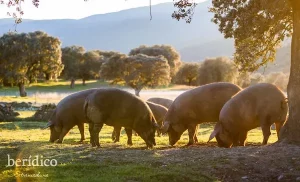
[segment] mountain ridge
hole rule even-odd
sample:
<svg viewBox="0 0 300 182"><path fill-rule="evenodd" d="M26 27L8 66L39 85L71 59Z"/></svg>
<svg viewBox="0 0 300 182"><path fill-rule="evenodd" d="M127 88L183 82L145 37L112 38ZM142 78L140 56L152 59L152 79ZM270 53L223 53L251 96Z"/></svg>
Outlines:
<svg viewBox="0 0 300 182"><path fill-rule="evenodd" d="M47 32L50 35L60 38L63 47L74 45L79 45L84 47L88 50L100 49L101 50L122 52L127 54L132 49L142 45L166 44L174 46L179 52L183 61L189 62L194 61L201 61L208 57L225 56L232 57L234 50L234 43L232 39L224 39L223 35L218 31L218 26L211 22L213 14L208 12L208 8L211 4L210 0L197 4L192 22L188 24L183 21L176 21L170 17L174 9L173 3L164 3L152 6L152 19L150 22L149 6L134 8L103 14L98 14L89 16L79 19L54 19L40 20L24 19L22 23L17 26L17 32L30 32L39 30ZM4 19L0 19L0 35L14 29L14 20L9 18ZM278 62L283 60L276 60L274 65L283 65ZM285 55L288 49L284 49L285 52L280 54ZM287 59L280 56L278 59Z"/></svg>

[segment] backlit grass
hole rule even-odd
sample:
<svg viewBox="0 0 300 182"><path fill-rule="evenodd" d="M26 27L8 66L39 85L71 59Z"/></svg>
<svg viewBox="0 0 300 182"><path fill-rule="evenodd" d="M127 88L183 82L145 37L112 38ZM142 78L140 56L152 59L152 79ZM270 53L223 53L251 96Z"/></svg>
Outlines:
<svg viewBox="0 0 300 182"><path fill-rule="evenodd" d="M215 177L201 171L200 169L204 164L195 165L193 158L201 156L201 153L197 153L197 150L192 150L185 146L188 140L186 131L175 147L168 147L168 136L156 137L157 146L150 150L146 149L144 141L139 136L133 136L133 146L127 146L127 138L123 129L119 143L113 143L111 137L112 127L104 126L100 134L101 148L92 148L89 144L88 126L86 124L85 131L86 141L82 144L78 143L80 138L80 134L77 127L74 127L66 137L63 144L49 143L49 129L44 130L40 129L45 126L45 122L28 122L8 122L0 123L0 181L14 181L18 179L21 181L124 181L216 181ZM7 164L7 153L13 158L27 158L30 156L43 155L44 158L55 159L59 162L57 167L5 167ZM199 131L198 136L200 143L204 147L213 147L218 151L215 143L205 146L209 136L213 128L212 124L203 124ZM249 132L248 143L258 145L262 140L262 133L258 128ZM49 176L40 178L31 178L17 177L23 174L35 174L38 173ZM173 156L171 152L187 152L185 158ZM269 142L272 143L277 140L275 132L273 130ZM207 159L213 165L216 161ZM193 156L187 153L191 151L194 151ZM226 162L221 157L219 162Z"/></svg>

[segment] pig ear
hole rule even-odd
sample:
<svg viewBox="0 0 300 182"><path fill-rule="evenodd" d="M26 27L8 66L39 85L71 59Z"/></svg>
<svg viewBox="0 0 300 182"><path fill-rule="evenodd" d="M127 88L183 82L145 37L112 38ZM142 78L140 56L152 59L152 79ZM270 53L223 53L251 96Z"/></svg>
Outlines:
<svg viewBox="0 0 300 182"><path fill-rule="evenodd" d="M163 134L167 133L168 129L169 129L170 125L169 121L165 121L167 122L164 122L162 128L161 126L161 131Z"/></svg>
<svg viewBox="0 0 300 182"><path fill-rule="evenodd" d="M53 126L51 125L55 124L50 121L48 121L47 125L43 128L41 129L48 129L46 128Z"/></svg>
<svg viewBox="0 0 300 182"><path fill-rule="evenodd" d="M222 127L220 123L217 123L214 128L214 130L211 134L209 138L208 143L210 141L221 131Z"/></svg>
<svg viewBox="0 0 300 182"><path fill-rule="evenodd" d="M288 103L288 98L285 98L285 99L281 101L281 108L284 109L286 108L286 104Z"/></svg>

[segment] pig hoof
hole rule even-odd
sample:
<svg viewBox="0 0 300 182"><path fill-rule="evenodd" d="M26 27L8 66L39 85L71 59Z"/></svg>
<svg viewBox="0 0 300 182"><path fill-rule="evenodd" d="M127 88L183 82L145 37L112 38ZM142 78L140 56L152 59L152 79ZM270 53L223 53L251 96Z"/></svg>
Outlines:
<svg viewBox="0 0 300 182"><path fill-rule="evenodd" d="M59 140L59 141L56 142L60 144L63 142Z"/></svg>
<svg viewBox="0 0 300 182"><path fill-rule="evenodd" d="M189 142L186 146L191 146L195 144L193 142Z"/></svg>
<svg viewBox="0 0 300 182"><path fill-rule="evenodd" d="M119 140L114 140L114 144L115 143L119 142Z"/></svg>
<svg viewBox="0 0 300 182"><path fill-rule="evenodd" d="M132 146L134 144L132 142L128 142L127 145Z"/></svg>

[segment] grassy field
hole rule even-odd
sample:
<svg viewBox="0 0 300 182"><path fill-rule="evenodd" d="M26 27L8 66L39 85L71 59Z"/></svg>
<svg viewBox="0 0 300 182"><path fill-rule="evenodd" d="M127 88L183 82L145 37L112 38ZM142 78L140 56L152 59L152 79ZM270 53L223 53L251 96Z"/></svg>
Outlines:
<svg viewBox="0 0 300 182"><path fill-rule="evenodd" d="M213 125L206 124L202 126L198 134L200 140L200 144L193 147L185 147L188 140L187 133L184 133L181 139L175 147L168 147L168 136L156 137L157 145L153 150L146 149L143 141L137 136L133 136L133 146L126 146L127 139L124 130L120 139L120 143L112 143L111 138L112 127L105 126L101 132L101 148L92 148L88 143L89 137L87 125L85 129L87 141L82 144L79 144L80 135L77 127L71 130L69 134L66 136L63 144L53 144L48 142L49 138L49 130L44 130L40 129L46 124L43 122L5 122L0 124L0 181L61 181L219 181L218 176L201 169L205 165L217 166L219 161L222 163L227 161L221 156L216 162L216 158L206 158L203 164L200 159L205 158L205 153L200 153L204 149L215 149L214 152L220 152L219 148L216 147L216 143L205 144L212 130ZM4 167L8 164L7 153L12 159L23 158L28 158L31 156L41 155L45 158L52 159L56 159L58 163L57 167ZM255 129L249 133L248 142L252 145L259 145L262 140L262 135L260 129ZM38 178L21 177L27 174L38 174L45 176ZM272 143L276 141L276 134L272 130L272 135L269 142ZM177 155L182 156L177 159Z"/></svg>
<svg viewBox="0 0 300 182"><path fill-rule="evenodd" d="M146 149L144 141L139 136L133 136L133 146L127 146L127 138L123 130L119 143L113 143L111 139L112 128L105 125L100 134L101 148L92 148L89 143L89 136L87 124L85 128L86 142L78 143L80 136L77 127L73 128L66 137L63 144L49 143L50 129L42 130L46 123L22 120L33 115L35 111L19 111L18 122L0 122L0 181L16 181L21 182L38 181L105 181L146 182L150 181L157 182L176 181L180 182L185 181L276 181L293 181L300 180L300 146L284 144L271 144L278 140L274 129L267 146L261 146L262 134L260 129L255 129L249 132L246 147L237 147L226 149L217 147L215 140L207 144L209 136L213 129L214 124L202 124L198 134L199 143L192 146L187 147L188 137L185 131L180 141L173 147L168 146L168 136L156 137L157 146L153 149ZM40 83L32 85L26 90L33 95L23 98L6 94L16 92L18 88L0 88L0 101L7 101L47 103L58 103L66 94L84 89L109 86L108 84L98 81L90 81L86 86L82 86L79 81L74 90L69 88L69 82L62 81L51 83ZM44 159L56 160L58 165L54 167L38 166L8 167L8 154L11 159L26 159L37 156ZM168 98L172 98L181 93L177 91L190 88L174 85L156 90L142 91L141 96L146 98L158 95Z"/></svg>

